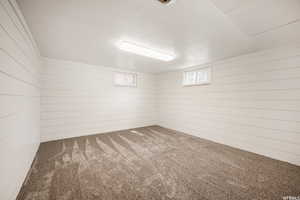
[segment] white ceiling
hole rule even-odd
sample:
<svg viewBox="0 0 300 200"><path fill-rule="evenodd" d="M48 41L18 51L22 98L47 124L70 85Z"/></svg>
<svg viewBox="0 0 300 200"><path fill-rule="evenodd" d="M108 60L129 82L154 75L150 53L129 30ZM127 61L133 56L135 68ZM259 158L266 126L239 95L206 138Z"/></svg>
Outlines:
<svg viewBox="0 0 300 200"><path fill-rule="evenodd" d="M155 73L189 67L267 48L293 44L300 44L300 0L178 0L173 4L166 6L154 0L17 0L39 46L42 56L58 59L76 61L109 67L113 67ZM172 51L178 56L174 61L165 62L124 52L117 48L116 43L121 40L128 40L165 51Z"/></svg>

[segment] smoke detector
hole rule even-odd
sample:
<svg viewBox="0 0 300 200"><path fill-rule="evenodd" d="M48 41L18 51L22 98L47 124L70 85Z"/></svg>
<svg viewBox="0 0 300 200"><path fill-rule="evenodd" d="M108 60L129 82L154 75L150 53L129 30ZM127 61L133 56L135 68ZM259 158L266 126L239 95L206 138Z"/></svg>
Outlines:
<svg viewBox="0 0 300 200"><path fill-rule="evenodd" d="M177 0L157 0L164 4L170 4L175 2Z"/></svg>

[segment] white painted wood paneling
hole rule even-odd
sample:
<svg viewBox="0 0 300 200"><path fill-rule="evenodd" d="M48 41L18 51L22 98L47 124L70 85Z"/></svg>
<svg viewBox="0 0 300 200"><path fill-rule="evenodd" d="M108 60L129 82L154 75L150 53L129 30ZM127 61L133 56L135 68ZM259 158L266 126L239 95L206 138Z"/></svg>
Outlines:
<svg viewBox="0 0 300 200"><path fill-rule="evenodd" d="M1 162L0 167L0 200L11 200L15 199L31 165L40 142L40 113L39 74L40 68L39 53L35 47L35 45L23 19L14 0L1 0L0 3L0 131L0 158Z"/></svg>
<svg viewBox="0 0 300 200"><path fill-rule="evenodd" d="M115 69L72 62L62 61L44 58L43 60L44 70L42 74L41 119L42 140L46 141L71 137L100 133L108 131L118 130L151 125L156 124L156 76L150 74L138 73L137 83L137 87L119 87L114 85L113 81Z"/></svg>
<svg viewBox="0 0 300 200"><path fill-rule="evenodd" d="M188 133L204 138L281 160L300 165L300 47L287 47L283 48L254 53L210 64L213 69L212 80L212 84L208 85L189 87L182 87L182 71L169 72L158 75L158 95L159 125Z"/></svg>

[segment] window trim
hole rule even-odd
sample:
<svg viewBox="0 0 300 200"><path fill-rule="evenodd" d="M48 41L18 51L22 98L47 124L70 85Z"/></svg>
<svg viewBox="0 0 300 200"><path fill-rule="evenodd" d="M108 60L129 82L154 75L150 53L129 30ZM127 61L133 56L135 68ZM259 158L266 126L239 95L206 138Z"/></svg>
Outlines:
<svg viewBox="0 0 300 200"><path fill-rule="evenodd" d="M134 72L120 71L114 71L113 74L113 85L116 87L126 87L137 88L138 80L138 74ZM135 79L134 82L136 84L132 85L127 85L117 84L115 80L116 73L117 74L124 74L122 75L126 74L133 75L134 79Z"/></svg>
<svg viewBox="0 0 300 200"><path fill-rule="evenodd" d="M196 68L188 70L183 71L182 78L182 86L185 87L201 86L202 85L210 85L212 82L212 67L210 66L205 66L207 67ZM183 83L185 82L185 76L187 72L195 72L200 71L202 70L208 70L209 72L209 78L208 82L198 83L191 84L187 84Z"/></svg>

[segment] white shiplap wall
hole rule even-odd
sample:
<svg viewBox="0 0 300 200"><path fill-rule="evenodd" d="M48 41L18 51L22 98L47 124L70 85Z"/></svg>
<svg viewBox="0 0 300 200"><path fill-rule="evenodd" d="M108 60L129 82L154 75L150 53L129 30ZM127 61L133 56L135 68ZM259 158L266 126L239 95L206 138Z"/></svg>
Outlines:
<svg viewBox="0 0 300 200"><path fill-rule="evenodd" d="M138 88L122 87L117 87L113 85L113 75L114 69L72 62L43 58L43 64L41 102L41 133L43 141L100 133L108 131L118 130L151 125L156 124L156 75L138 73Z"/></svg>
<svg viewBox="0 0 300 200"><path fill-rule="evenodd" d="M40 142L39 128L40 116L40 112L39 75L40 71L39 54L31 35L17 6L15 0L0 0L0 200L11 200L15 199L31 165Z"/></svg>
<svg viewBox="0 0 300 200"><path fill-rule="evenodd" d="M190 87L182 87L182 72L180 71L165 73L158 75L158 90L159 120L158 124L168 128L174 129L242 149L271 157L277 159L300 165L300 47L287 47L285 48L275 49L251 54L238 57L211 64L213 73L213 81L211 85L207 85Z"/></svg>

